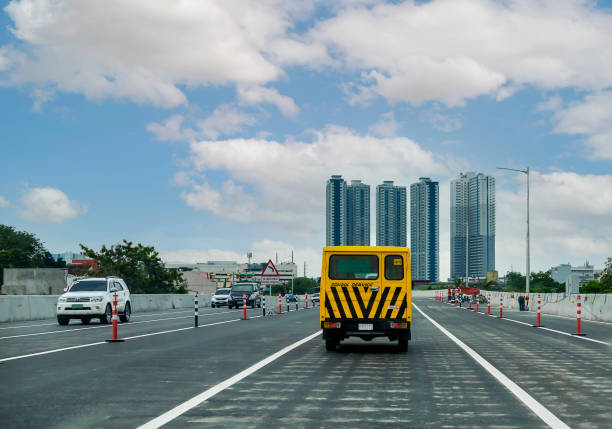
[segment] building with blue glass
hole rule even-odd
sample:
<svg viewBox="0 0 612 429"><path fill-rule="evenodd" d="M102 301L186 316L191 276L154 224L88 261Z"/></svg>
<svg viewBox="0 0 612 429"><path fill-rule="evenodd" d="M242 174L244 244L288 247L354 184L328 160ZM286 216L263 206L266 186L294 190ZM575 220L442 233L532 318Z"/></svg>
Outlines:
<svg viewBox="0 0 612 429"><path fill-rule="evenodd" d="M339 175L332 175L327 182L326 189L326 246L333 246L346 245L347 241L347 211L346 207L347 201L347 188L345 180Z"/></svg>
<svg viewBox="0 0 612 429"><path fill-rule="evenodd" d="M347 188L347 245L358 246L370 246L370 186L361 182L361 180L352 180L350 184Z"/></svg>
<svg viewBox="0 0 612 429"><path fill-rule="evenodd" d="M496 224L495 211L495 178L480 173L468 172L451 181L451 211L450 215L451 253L451 265L450 270L451 278L466 278L466 267L469 278L485 278L487 271L495 270L495 228Z"/></svg>
<svg viewBox="0 0 612 429"><path fill-rule="evenodd" d="M421 177L418 182L411 184L410 189L410 196L411 266L412 280L439 281L439 184L426 177Z"/></svg>
<svg viewBox="0 0 612 429"><path fill-rule="evenodd" d="M393 185L393 181L384 181L383 184L377 186L376 191L376 242L378 246L400 246L405 247L407 243L407 198L406 187Z"/></svg>

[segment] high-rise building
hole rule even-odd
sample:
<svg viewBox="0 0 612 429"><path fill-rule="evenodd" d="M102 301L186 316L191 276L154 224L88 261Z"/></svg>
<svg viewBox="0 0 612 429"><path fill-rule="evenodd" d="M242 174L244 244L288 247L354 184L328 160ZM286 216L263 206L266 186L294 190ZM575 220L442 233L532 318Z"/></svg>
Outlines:
<svg viewBox="0 0 612 429"><path fill-rule="evenodd" d="M376 187L376 212L377 216L376 223L376 241L378 246L401 246L405 247L407 242L407 224L406 205L407 201L406 192L406 187L398 186L394 186L392 181L386 181Z"/></svg>
<svg viewBox="0 0 612 429"><path fill-rule="evenodd" d="M469 277L485 278L487 271L495 269L495 178L480 173L468 172L451 181L451 223L450 227L451 239L451 278L462 278L466 276L466 266Z"/></svg>
<svg viewBox="0 0 612 429"><path fill-rule="evenodd" d="M347 245L360 246L370 246L370 186L361 182L361 180L352 180L350 185L347 186L347 217Z"/></svg>
<svg viewBox="0 0 612 429"><path fill-rule="evenodd" d="M411 184L410 189L410 197L411 259L412 280L439 281L439 184L426 177L421 177L418 182Z"/></svg>
<svg viewBox="0 0 612 429"><path fill-rule="evenodd" d="M326 246L333 246L346 245L347 241L347 205L347 188L345 180L339 175L334 175L327 181L326 190Z"/></svg>

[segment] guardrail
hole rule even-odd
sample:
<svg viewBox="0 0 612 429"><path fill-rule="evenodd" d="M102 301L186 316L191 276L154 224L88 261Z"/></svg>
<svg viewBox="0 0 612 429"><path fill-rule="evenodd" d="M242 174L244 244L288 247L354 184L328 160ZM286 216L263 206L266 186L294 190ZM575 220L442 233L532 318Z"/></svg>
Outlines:
<svg viewBox="0 0 612 429"><path fill-rule="evenodd" d="M51 318L56 317L56 306L59 295L0 295L0 322L7 322L22 321ZM186 294L131 294L130 298L132 307L132 312L153 311L182 308L192 308L194 305L194 295ZM199 295L200 307L205 307L210 306L210 301L212 294Z"/></svg>

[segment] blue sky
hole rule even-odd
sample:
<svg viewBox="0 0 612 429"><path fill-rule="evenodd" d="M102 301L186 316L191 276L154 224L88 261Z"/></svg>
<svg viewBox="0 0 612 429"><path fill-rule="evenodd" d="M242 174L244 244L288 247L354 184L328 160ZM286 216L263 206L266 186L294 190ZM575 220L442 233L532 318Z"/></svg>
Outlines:
<svg viewBox="0 0 612 429"><path fill-rule="evenodd" d="M257 259L288 259L293 248L298 262L307 261L309 275L318 275L321 248L324 244L324 187L329 174L343 174L346 179L362 179L374 188L385 179L407 186L425 174L441 182L440 220L441 277L449 275L449 181L461 171L481 171L497 178L497 267L500 272L524 267L524 178L498 171L494 167L532 168L533 269L540 270L561 263L579 264L587 259L599 267L611 253L612 183L612 25L611 2L565 1L451 1L411 2L343 1L330 8L323 2L156 2L107 1L102 12L94 2L6 1L0 14L0 222L37 234L52 251L78 250L79 242L95 248L125 239L154 245L168 261L243 259L250 249Z"/></svg>

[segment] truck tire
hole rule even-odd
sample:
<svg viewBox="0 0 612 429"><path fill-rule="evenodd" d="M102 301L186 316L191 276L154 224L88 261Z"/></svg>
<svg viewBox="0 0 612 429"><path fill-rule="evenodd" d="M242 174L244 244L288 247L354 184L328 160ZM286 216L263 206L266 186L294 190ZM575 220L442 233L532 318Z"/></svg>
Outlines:
<svg viewBox="0 0 612 429"><path fill-rule="evenodd" d="M398 348L399 352L407 352L408 348L408 340L406 339L399 339L398 342Z"/></svg>
<svg viewBox="0 0 612 429"><path fill-rule="evenodd" d="M336 341L332 339L326 339L325 342L325 347L327 351L335 351L337 346L337 341Z"/></svg>
<svg viewBox="0 0 612 429"><path fill-rule="evenodd" d="M70 318L69 317L61 316L58 315L57 318L59 324L62 325L68 325L70 320Z"/></svg>

